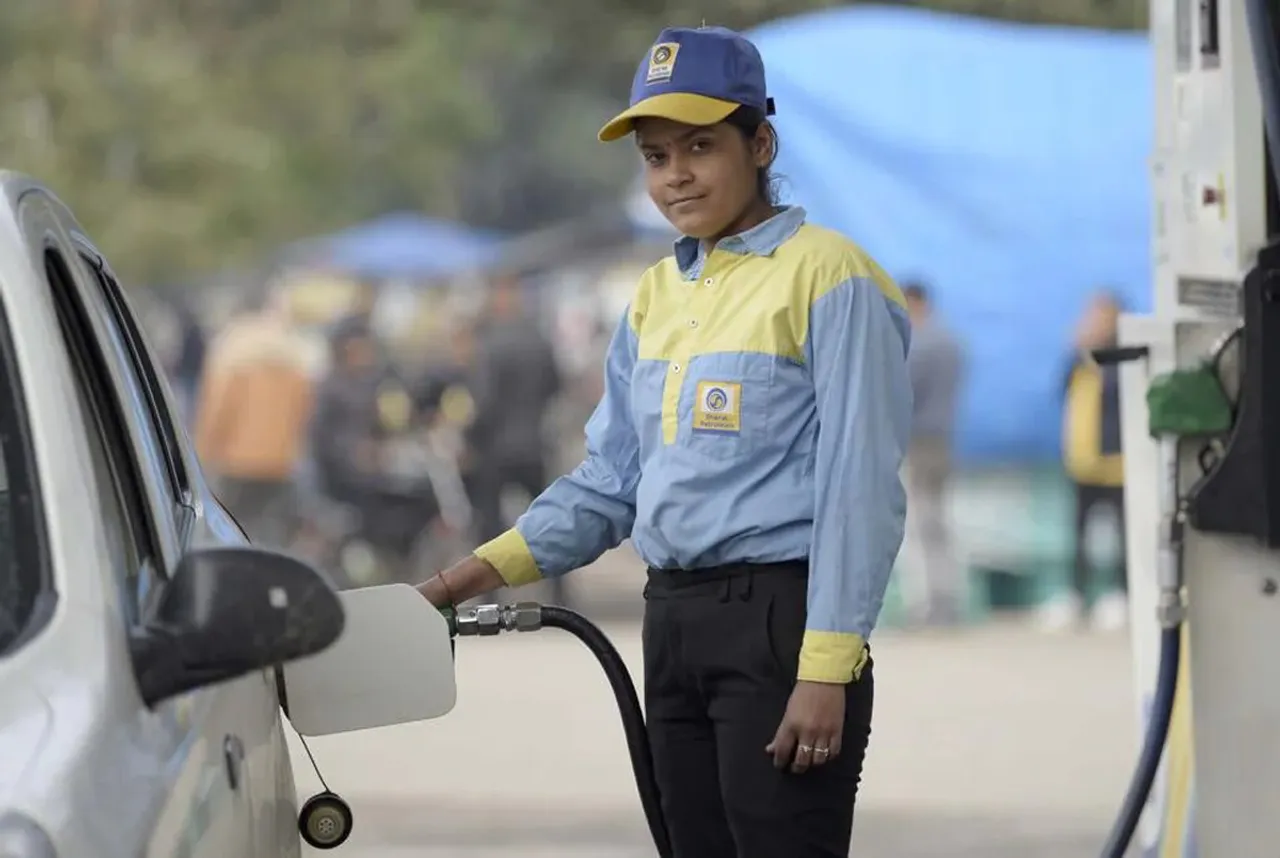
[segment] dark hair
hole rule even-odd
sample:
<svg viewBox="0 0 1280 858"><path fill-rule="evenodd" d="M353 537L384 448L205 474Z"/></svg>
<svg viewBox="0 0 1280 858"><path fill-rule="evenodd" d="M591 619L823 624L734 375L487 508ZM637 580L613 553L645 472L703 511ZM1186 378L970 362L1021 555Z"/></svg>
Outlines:
<svg viewBox="0 0 1280 858"><path fill-rule="evenodd" d="M1118 311L1123 313L1128 310L1125 297L1118 289L1111 287L1103 287L1095 292L1094 300L1100 300L1108 303Z"/></svg>
<svg viewBox="0 0 1280 858"><path fill-rule="evenodd" d="M767 128L771 141L771 151L768 163L757 170L757 191L760 197L768 203L776 205L778 201L777 185L778 181L771 168L778 154L779 142L777 132L772 123L767 122L766 113L762 110L746 106L740 106L723 121L739 130L747 141L753 140L763 126Z"/></svg>
<svg viewBox="0 0 1280 858"><path fill-rule="evenodd" d="M355 315L348 315L340 318L332 324L328 332L328 337L331 356L335 361L340 361L347 346L355 342L374 341L373 331L369 323L365 318Z"/></svg>
<svg viewBox="0 0 1280 858"><path fill-rule="evenodd" d="M929 299L929 290L921 281L907 281L903 287L902 291L905 298L922 302L927 302Z"/></svg>

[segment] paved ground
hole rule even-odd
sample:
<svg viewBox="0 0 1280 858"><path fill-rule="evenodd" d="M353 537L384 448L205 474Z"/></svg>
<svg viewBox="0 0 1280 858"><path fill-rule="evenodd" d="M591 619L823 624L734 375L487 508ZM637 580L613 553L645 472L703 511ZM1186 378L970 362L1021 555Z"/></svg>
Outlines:
<svg viewBox="0 0 1280 858"><path fill-rule="evenodd" d="M1097 853L1136 751L1136 721L1127 639L1122 635L1044 636L1011 622L951 633L877 636L877 713L855 836L855 855L901 858L1074 858ZM453 713L437 721L312 742L326 778L355 808L356 832L340 853L353 858L494 858L499 855L613 858L651 858L612 698L591 655L572 638L551 632L459 642L459 704ZM638 626L618 619L606 628L633 669L639 662ZM318 786L303 757L298 766L299 790L305 796ZM615 559L617 575L634 581L634 567ZM617 616L618 597L607 611L585 604L588 614Z"/></svg>

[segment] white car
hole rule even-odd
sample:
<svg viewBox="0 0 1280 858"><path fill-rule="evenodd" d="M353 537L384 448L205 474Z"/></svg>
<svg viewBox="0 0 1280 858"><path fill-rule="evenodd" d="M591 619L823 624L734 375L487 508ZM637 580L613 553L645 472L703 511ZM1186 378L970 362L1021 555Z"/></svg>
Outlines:
<svg viewBox="0 0 1280 858"><path fill-rule="evenodd" d="M300 827L313 841L340 841L352 822L339 800L330 800L300 823L280 704L304 735L338 732L439 716L454 705L448 623L406 584L339 595L320 574L296 559L250 547L238 526L213 497L121 286L67 209L47 190L23 176L0 172L0 858L274 858L301 854Z"/></svg>

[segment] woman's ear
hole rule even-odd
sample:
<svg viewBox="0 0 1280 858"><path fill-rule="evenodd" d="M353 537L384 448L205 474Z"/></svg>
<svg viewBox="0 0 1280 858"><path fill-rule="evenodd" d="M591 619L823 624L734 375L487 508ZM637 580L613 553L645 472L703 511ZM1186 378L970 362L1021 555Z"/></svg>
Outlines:
<svg viewBox="0 0 1280 858"><path fill-rule="evenodd" d="M753 163L758 168L766 168L772 165L776 154L776 133L770 122L766 121L760 125L755 134L752 141Z"/></svg>

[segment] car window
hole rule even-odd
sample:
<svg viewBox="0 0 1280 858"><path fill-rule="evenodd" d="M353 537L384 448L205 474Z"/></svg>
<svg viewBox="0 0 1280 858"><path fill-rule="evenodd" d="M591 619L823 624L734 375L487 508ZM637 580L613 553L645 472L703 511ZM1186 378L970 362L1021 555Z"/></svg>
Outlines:
<svg viewBox="0 0 1280 858"><path fill-rule="evenodd" d="M138 621L149 583L144 580L143 552L135 523L142 512L136 508L131 509L124 499L125 468L130 467L122 454L113 455L107 444L101 425L102 419L83 384L77 379L77 392L83 412L86 416L85 435L93 463L93 484L108 543L108 558L118 584L130 623Z"/></svg>
<svg viewBox="0 0 1280 858"><path fill-rule="evenodd" d="M77 312L87 312L105 328L106 336L100 344L103 353L95 360L104 360L117 367L125 377L123 387L118 391L122 398L121 406L131 413L144 417L139 421L143 435L138 439L143 446L145 455L141 456L139 464L149 472L155 485L163 487L171 503L178 506L182 498L181 490L175 483L174 470L163 432L157 427L149 394L127 338L121 327L119 318L96 266L88 257L84 257L86 268L93 274L98 290L84 297L85 307L77 307ZM113 384L106 387L106 391L115 391L117 387ZM71 294L83 294L75 290L73 285ZM90 354L97 354L96 349L91 349Z"/></svg>
<svg viewBox="0 0 1280 858"><path fill-rule="evenodd" d="M55 250L46 255L46 272L55 298L60 326L72 365L78 397L85 420L83 431L93 462L93 485L108 538L109 559L131 622L137 622L156 581L157 535L153 530L144 498L142 478L118 403L110 392L114 385L95 348L91 326L73 297L76 290L65 262Z"/></svg>
<svg viewBox="0 0 1280 858"><path fill-rule="evenodd" d="M181 444L175 422L169 408L169 400L164 391L162 377L157 367L154 352L149 346L125 295L118 282L105 266L87 255L82 255L86 263L94 273L103 296L112 314L113 332L121 337L120 341L128 353L131 373L147 403L149 423L159 443L175 499L181 499L189 488L185 466L181 454Z"/></svg>
<svg viewBox="0 0 1280 858"><path fill-rule="evenodd" d="M12 355L9 324L0 308L0 654L7 652L20 642L27 633L35 628L43 595L52 593L32 448L21 384Z"/></svg>

